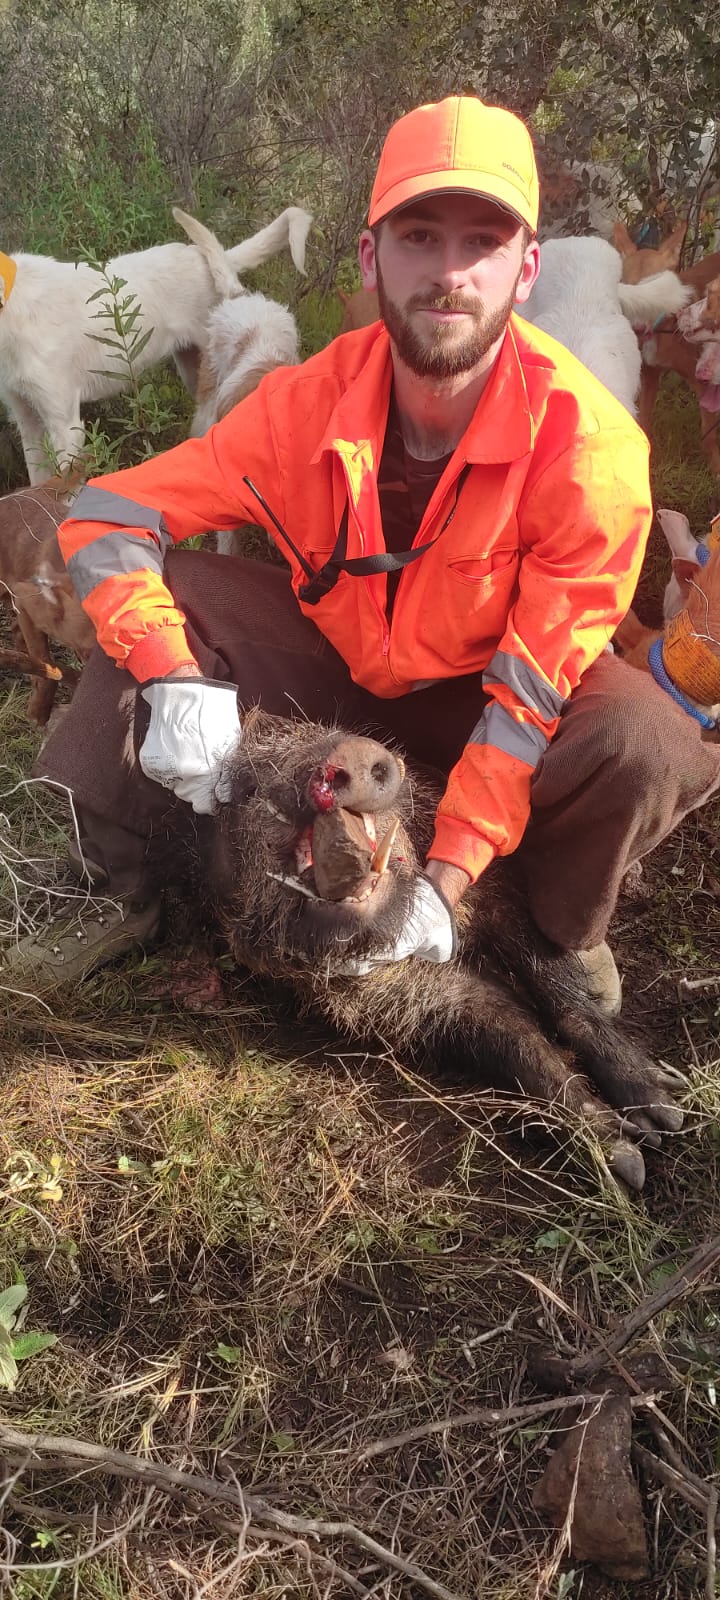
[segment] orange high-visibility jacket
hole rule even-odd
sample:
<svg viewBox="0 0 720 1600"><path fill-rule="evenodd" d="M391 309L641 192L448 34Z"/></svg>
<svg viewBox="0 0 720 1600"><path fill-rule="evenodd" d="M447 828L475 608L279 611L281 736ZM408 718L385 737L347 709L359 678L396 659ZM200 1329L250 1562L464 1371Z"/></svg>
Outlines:
<svg viewBox="0 0 720 1600"><path fill-rule="evenodd" d="M622 406L555 340L513 316L490 382L429 503L414 544L432 546L402 573L389 628L385 610L386 577L343 574L317 604L300 603L348 664L354 680L378 697L396 697L432 681L482 670L489 698L451 775L438 812L432 856L456 864L476 879L495 855L515 849L528 821L532 775L583 672L602 652L632 600L651 520L647 440ZM250 521L265 526L290 563L296 594L308 579L242 480L249 475L315 572L332 555L343 513L349 508L347 557L384 552L377 482L392 381L388 333L378 323L338 339L302 366L275 371L210 432L132 469L95 480L83 490L58 533L65 559L103 648L141 682L193 660L179 613L163 580L163 554L171 542Z"/></svg>

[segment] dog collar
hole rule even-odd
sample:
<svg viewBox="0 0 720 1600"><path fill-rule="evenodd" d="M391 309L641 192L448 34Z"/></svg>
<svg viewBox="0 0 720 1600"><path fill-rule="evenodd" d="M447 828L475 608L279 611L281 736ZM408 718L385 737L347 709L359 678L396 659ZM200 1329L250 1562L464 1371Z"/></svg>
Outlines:
<svg viewBox="0 0 720 1600"><path fill-rule="evenodd" d="M688 714L696 720L704 728L713 732L718 725L715 719L708 716L690 701L676 685L670 677L664 664L662 652L663 639L659 638L654 641L648 653L648 664L655 682Z"/></svg>
<svg viewBox="0 0 720 1600"><path fill-rule="evenodd" d="M9 297L16 277L17 269L15 261L0 250L0 281L2 288L0 295L0 307L6 303Z"/></svg>

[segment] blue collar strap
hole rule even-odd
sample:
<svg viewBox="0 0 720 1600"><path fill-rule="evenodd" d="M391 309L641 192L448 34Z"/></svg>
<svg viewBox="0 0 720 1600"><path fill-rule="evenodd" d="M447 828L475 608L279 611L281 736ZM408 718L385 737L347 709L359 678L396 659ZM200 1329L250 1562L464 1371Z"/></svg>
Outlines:
<svg viewBox="0 0 720 1600"><path fill-rule="evenodd" d="M707 565L711 558L713 551L706 545L699 542L696 546L696 557L699 565L702 569Z"/></svg>
<svg viewBox="0 0 720 1600"><path fill-rule="evenodd" d="M685 712L696 720L704 728L710 731L715 731L718 725L715 719L708 716L692 703L677 687L667 672L662 655L663 638L658 638L653 642L648 653L648 663L654 680Z"/></svg>

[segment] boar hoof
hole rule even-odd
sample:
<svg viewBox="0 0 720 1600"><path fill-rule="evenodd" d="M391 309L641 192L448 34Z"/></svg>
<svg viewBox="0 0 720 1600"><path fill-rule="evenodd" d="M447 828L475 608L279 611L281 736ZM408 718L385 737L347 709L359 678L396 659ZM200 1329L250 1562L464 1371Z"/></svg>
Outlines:
<svg viewBox="0 0 720 1600"><path fill-rule="evenodd" d="M609 1153L608 1164L610 1171L629 1188L637 1192L641 1191L645 1182L646 1171L643 1156L638 1146L627 1140L620 1138L613 1146Z"/></svg>

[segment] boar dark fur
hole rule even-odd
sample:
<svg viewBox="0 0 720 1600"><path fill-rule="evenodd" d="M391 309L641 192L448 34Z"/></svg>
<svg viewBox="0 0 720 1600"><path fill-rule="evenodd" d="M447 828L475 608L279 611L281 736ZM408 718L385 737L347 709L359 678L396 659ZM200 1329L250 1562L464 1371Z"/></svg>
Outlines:
<svg viewBox="0 0 720 1600"><path fill-rule="evenodd" d="M572 1119L592 1124L616 1173L635 1188L643 1185L644 1165L638 1142L658 1145L658 1129L679 1127L681 1117L670 1096L674 1079L654 1065L642 1048L589 1002L580 961L545 941L527 911L512 858L497 861L465 896L458 910L459 952L451 964L435 965L416 959L381 964L364 977L348 977L343 964L389 946L403 925L412 897L413 880L425 860L442 785L425 774L398 772L390 804L357 805L380 841L395 818L400 819L388 868L365 900L313 898L312 868L303 868L298 842L311 837L319 815L313 796L330 772L339 805L355 790L343 772L344 794L333 759L345 733L305 722L290 721L255 711L243 717L243 739L232 764L232 798L208 827L201 853L212 904L235 960L242 966L289 982L306 1005L356 1041L379 1041L423 1066L434 1060L502 1087L552 1102Z"/></svg>

